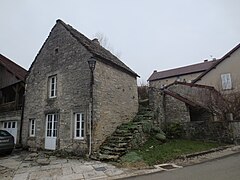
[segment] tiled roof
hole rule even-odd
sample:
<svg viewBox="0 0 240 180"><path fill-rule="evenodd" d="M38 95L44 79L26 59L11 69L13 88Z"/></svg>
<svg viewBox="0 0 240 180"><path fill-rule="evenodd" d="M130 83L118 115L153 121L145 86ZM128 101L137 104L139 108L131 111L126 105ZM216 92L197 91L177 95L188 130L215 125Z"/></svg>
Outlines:
<svg viewBox="0 0 240 180"><path fill-rule="evenodd" d="M139 76L120 60L109 51L107 50L99 44L94 42L79 32L71 26L66 24L61 20L57 20L57 23L59 23L65 27L71 34L74 38L75 38L90 52L97 58L99 58L104 61L104 62L114 66L116 66L125 71L136 77Z"/></svg>
<svg viewBox="0 0 240 180"><path fill-rule="evenodd" d="M19 80L24 81L25 81L25 78L27 74L27 70L26 70L6 57L1 54L0 55L0 64L1 64L10 72L16 76Z"/></svg>
<svg viewBox="0 0 240 180"><path fill-rule="evenodd" d="M149 81L159 80L172 77L176 77L177 76L190 74L195 73L203 72L210 68L211 66L217 62L218 62L218 60L215 60L211 61L204 61L204 62L191 65L182 67L159 72L155 71L153 73L148 80Z"/></svg>
<svg viewBox="0 0 240 180"><path fill-rule="evenodd" d="M204 76L213 69L215 69L218 65L219 64L223 61L227 59L227 58L231 56L231 54L232 54L237 50L240 48L240 43L236 46L226 54L219 60L214 64L211 66L204 72L200 75L194 80L193 79L193 83L195 83L200 80L202 80L200 79Z"/></svg>

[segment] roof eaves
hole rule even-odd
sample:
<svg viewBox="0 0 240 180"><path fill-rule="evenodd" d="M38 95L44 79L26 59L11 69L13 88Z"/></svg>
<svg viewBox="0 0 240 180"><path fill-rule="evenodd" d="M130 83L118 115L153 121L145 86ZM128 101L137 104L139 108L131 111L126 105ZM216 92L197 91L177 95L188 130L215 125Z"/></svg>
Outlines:
<svg viewBox="0 0 240 180"><path fill-rule="evenodd" d="M0 53L0 64L1 64L10 72L15 76L21 80L21 81L25 81L25 79L27 75L28 71L22 67L6 57L1 54ZM11 67L10 69L9 64L7 64L1 60L2 59L6 59L4 60L11 64L11 66L14 66L15 72ZM22 73L17 72L17 69L19 72L19 69Z"/></svg>
<svg viewBox="0 0 240 180"><path fill-rule="evenodd" d="M181 73L177 74L164 77L160 78L151 78L151 77L147 80L150 81L155 81L165 79L174 77L179 76L191 74L197 73L204 72L204 70L200 70L198 71L194 71L186 73Z"/></svg>
<svg viewBox="0 0 240 180"><path fill-rule="evenodd" d="M203 77L209 72L213 69L217 67L220 63L232 55L236 50L240 48L240 43L236 46L226 54L219 60L214 64L207 70L201 74L194 80L193 81L192 83L196 83L197 81L201 80L202 76Z"/></svg>
<svg viewBox="0 0 240 180"><path fill-rule="evenodd" d="M120 62L121 62L122 65L120 65L116 63L109 59L108 59L100 54L97 53L90 48L90 46L89 46L84 43L82 43L82 41L75 33L79 34L87 40L88 40L88 43L94 43L89 39L78 31L69 25L65 24L63 21L58 19L57 22L61 23L66 30L81 44L91 53L95 56L103 60L103 62L104 62L110 65L114 65L114 66L119 68L120 69L125 71L123 72L127 72L130 76L131 75L135 77L141 77L138 74L133 71L120 60L109 51L102 47L100 48L102 48L109 53ZM72 32L73 30L74 32L74 33Z"/></svg>

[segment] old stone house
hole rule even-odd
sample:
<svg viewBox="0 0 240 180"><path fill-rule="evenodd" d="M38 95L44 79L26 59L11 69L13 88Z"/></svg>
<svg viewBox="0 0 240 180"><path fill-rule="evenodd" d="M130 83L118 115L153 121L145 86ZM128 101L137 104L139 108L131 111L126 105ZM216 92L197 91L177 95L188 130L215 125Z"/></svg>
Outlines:
<svg viewBox="0 0 240 180"><path fill-rule="evenodd" d="M155 70L148 79L150 87L162 88L171 84L175 82L176 81L181 82L185 82L190 83L200 75L207 70L214 64L218 61L217 60L207 61L209 60L204 60L204 62L182 67L172 69L163 71L157 71Z"/></svg>
<svg viewBox="0 0 240 180"><path fill-rule="evenodd" d="M20 143L21 125L23 105L24 98L25 84L25 78L27 74L26 70L9 59L1 54L0 55L0 129L2 129L6 130L14 136L15 140L15 144L19 144Z"/></svg>
<svg viewBox="0 0 240 180"><path fill-rule="evenodd" d="M52 150L63 150L75 153L79 155L85 155L93 151L97 150L106 137L113 133L117 126L132 119L135 115L138 109L137 80L138 75L115 56L101 46L97 40L91 40L69 25L60 20L57 20L48 37L36 57L30 68L26 83L27 84L24 116L23 125L24 130L22 134L23 140L23 145L30 148ZM90 70L88 60L96 60L95 70Z"/></svg>

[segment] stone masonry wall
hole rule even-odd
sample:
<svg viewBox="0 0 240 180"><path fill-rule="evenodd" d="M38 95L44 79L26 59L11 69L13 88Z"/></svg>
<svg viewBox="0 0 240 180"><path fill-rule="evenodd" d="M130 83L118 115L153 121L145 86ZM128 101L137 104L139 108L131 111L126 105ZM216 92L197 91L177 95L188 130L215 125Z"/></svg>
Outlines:
<svg viewBox="0 0 240 180"><path fill-rule="evenodd" d="M178 83L168 87L168 89L172 91L177 93L186 98L203 106L206 106L209 102L209 101L213 96L214 95L213 91L208 88L200 87L202 86L196 86L198 87L188 85L180 84L178 84Z"/></svg>
<svg viewBox="0 0 240 180"><path fill-rule="evenodd" d="M123 123L128 122L132 120L136 114L138 110L138 104L137 83L136 78L125 73L119 70L105 64L97 60L95 72L95 81L93 95L94 93L94 112L95 110L94 119L95 124L94 129L94 140L93 149L95 150L105 141L106 137L110 135L115 131L116 127Z"/></svg>
<svg viewBox="0 0 240 180"><path fill-rule="evenodd" d="M149 105L152 110L153 110L154 114L154 120L156 120L156 122L154 123L161 124L164 122L165 122L165 117L164 100L164 96L161 90L154 88L150 87L149 90Z"/></svg>
<svg viewBox="0 0 240 180"><path fill-rule="evenodd" d="M190 122L190 117L189 110L185 103L179 100L168 95L166 95L165 102L165 109L166 115L165 119L166 123L175 123Z"/></svg>
<svg viewBox="0 0 240 180"><path fill-rule="evenodd" d="M92 55L72 37L69 32L65 30L63 26L57 24L52 30L48 38L40 51L31 67L29 77L28 75L27 82L25 108L23 126L23 145L32 147L33 148L40 148L44 149L46 115L49 113L58 113L59 118L58 123L57 149L67 149L79 151L79 153L83 153L87 151L87 145L86 138L79 140L74 139L74 113L83 113L87 120L88 113L90 78L90 72L87 61ZM48 96L48 77L56 74L57 78L57 97L50 99ZM29 137L29 119L36 119L36 137Z"/></svg>
<svg viewBox="0 0 240 180"><path fill-rule="evenodd" d="M190 122L183 124L186 133L186 137L190 139L194 139L210 141L214 141L226 143L232 143L233 141L233 134L231 128L229 127L229 123L225 122L210 122L202 121L198 121L196 122Z"/></svg>
<svg viewBox="0 0 240 180"><path fill-rule="evenodd" d="M188 122L190 121L190 117L189 110L185 103L174 98L168 95L165 95L160 89L150 88L149 93L149 100L150 106L153 110L155 115L155 120L156 118L158 123L161 127L164 123L181 122Z"/></svg>
<svg viewBox="0 0 240 180"><path fill-rule="evenodd" d="M240 144L240 121L230 121L229 124L231 130L232 130L234 142L237 144Z"/></svg>

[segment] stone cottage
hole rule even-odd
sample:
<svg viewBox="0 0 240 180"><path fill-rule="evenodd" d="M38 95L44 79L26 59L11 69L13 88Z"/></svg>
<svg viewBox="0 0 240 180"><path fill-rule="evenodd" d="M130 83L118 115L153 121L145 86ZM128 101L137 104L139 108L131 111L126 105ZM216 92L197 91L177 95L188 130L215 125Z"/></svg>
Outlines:
<svg viewBox="0 0 240 180"><path fill-rule="evenodd" d="M15 144L19 144L21 140L20 133L21 135L21 125L23 105L24 100L25 82L25 78L27 74L27 72L25 69L18 65L8 58L0 54L0 129L2 129L6 130L14 136Z"/></svg>
<svg viewBox="0 0 240 180"><path fill-rule="evenodd" d="M26 83L27 84L24 116L23 125L24 130L22 134L23 140L23 145L30 148L52 150L65 150L80 155L92 154L91 152L97 150L106 137L113 133L117 126L132 119L135 115L138 109L137 80L138 75L115 56L101 46L96 39L91 40L69 25L60 20L57 20L48 37L36 57L30 68ZM91 59L96 62L95 67L90 70L89 63Z"/></svg>

